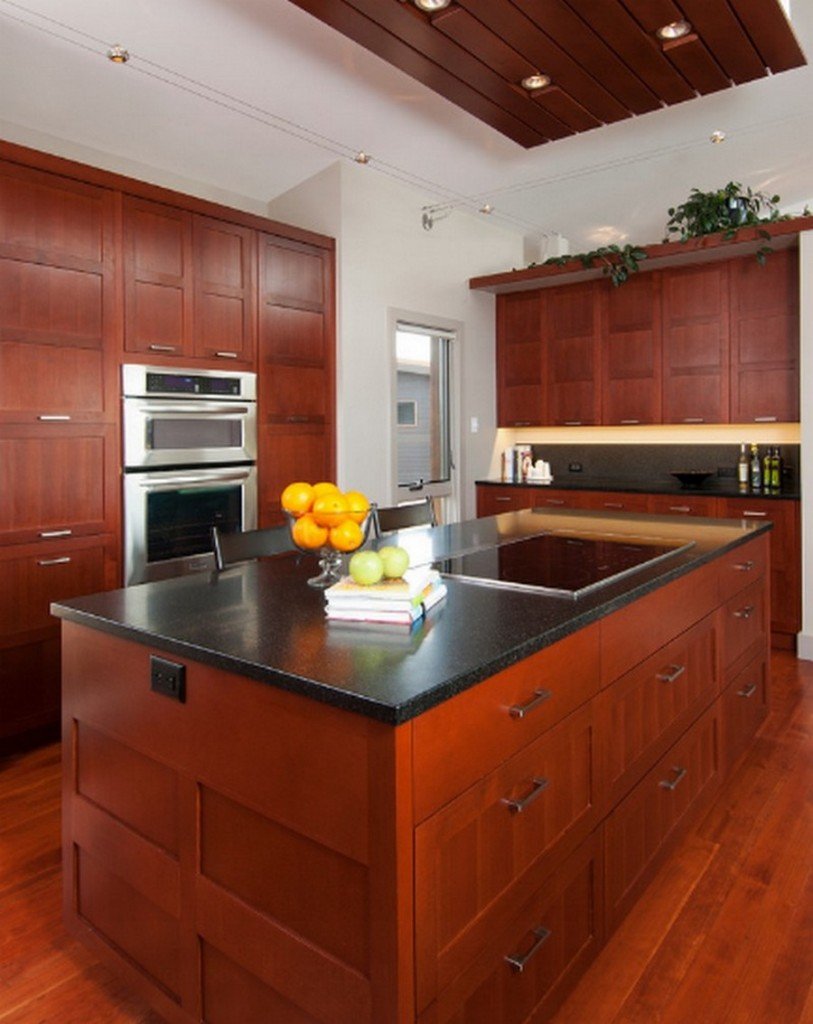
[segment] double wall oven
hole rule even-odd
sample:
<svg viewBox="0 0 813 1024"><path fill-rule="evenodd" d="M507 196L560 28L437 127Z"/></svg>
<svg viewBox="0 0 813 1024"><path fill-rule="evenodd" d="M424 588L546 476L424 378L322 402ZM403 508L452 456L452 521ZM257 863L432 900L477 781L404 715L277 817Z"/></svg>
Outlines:
<svg viewBox="0 0 813 1024"><path fill-rule="evenodd" d="M214 564L211 549L211 527L215 525L229 531L254 529L257 517L256 440L256 377L253 373L174 369L130 364L122 366L124 482L124 577L127 585L209 568Z"/></svg>

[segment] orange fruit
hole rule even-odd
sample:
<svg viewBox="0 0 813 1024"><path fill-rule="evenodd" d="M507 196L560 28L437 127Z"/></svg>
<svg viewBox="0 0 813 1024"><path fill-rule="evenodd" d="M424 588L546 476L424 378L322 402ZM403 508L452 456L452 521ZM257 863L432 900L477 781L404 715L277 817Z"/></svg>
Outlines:
<svg viewBox="0 0 813 1024"><path fill-rule="evenodd" d="M313 485L313 495L314 499L328 493L338 492L339 490L338 486L334 483L322 481Z"/></svg>
<svg viewBox="0 0 813 1024"><path fill-rule="evenodd" d="M312 505L311 513L316 522L322 526L327 527L337 526L347 518L348 512L348 504L344 496L338 491L325 493L316 497Z"/></svg>
<svg viewBox="0 0 813 1024"><path fill-rule="evenodd" d="M366 496L362 492L355 490L351 490L344 493L348 506L350 518L358 524L362 523L370 507L370 503Z"/></svg>
<svg viewBox="0 0 813 1024"><path fill-rule="evenodd" d="M294 543L303 548L312 549L321 547L327 543L328 537L328 530L316 522L312 515L304 514L294 522L291 533Z"/></svg>
<svg viewBox="0 0 813 1024"><path fill-rule="evenodd" d="M313 486L306 482L298 481L286 486L281 495L280 501L283 509L295 515L301 515L309 510L314 499Z"/></svg>
<svg viewBox="0 0 813 1024"><path fill-rule="evenodd" d="M331 528L329 532L329 541L332 546L339 551L346 552L355 551L362 544L364 537L360 525L352 519L348 517L340 524Z"/></svg>

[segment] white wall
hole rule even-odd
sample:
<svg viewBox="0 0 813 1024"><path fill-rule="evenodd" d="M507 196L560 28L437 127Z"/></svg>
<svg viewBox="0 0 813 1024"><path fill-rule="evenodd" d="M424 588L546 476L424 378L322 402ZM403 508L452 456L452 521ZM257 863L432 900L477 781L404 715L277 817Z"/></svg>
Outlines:
<svg viewBox="0 0 813 1024"><path fill-rule="evenodd" d="M800 379L801 395L801 461L800 465L802 537L802 629L798 637L798 653L801 658L813 661L813 558L809 557L813 551L813 505L807 497L813 493L813 395L813 232L803 232L799 240L800 251L801 315L800 333L801 365Z"/></svg>
<svg viewBox="0 0 813 1024"><path fill-rule="evenodd" d="M457 454L462 518L475 514L474 480L489 473L495 429L494 297L468 289L468 277L522 265L522 234L501 228L484 216L455 210L428 232L421 225L421 207L426 201L420 193L370 168L342 162L268 204L269 216L337 237L337 303L338 475L340 485L359 487L380 504L395 500L392 443L394 356L389 321L392 312L418 315L441 326L459 324L461 328L456 355L461 381L461 402L458 414L462 447ZM479 433L469 432L471 417L479 419ZM340 200L335 204L335 181L340 182ZM334 223L337 207L340 212L339 224Z"/></svg>

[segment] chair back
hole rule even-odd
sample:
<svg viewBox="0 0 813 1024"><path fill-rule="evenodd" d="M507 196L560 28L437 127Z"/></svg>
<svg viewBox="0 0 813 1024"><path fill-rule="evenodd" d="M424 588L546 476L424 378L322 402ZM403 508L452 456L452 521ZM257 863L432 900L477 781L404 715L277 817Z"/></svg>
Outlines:
<svg viewBox="0 0 813 1024"><path fill-rule="evenodd" d="M221 571L230 564L255 558L277 554L295 549L287 526L283 526L239 532L221 532L215 525L212 529L212 541L217 571Z"/></svg>
<svg viewBox="0 0 813 1024"><path fill-rule="evenodd" d="M422 526L433 526L437 525L432 498L428 496L420 500L399 505L376 509L374 515L374 527L376 536L380 537L384 534L411 527Z"/></svg>

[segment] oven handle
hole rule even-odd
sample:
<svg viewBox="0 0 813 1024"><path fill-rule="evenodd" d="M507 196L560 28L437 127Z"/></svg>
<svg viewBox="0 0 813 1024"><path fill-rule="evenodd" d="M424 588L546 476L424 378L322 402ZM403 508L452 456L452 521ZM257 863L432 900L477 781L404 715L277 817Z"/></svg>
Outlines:
<svg viewBox="0 0 813 1024"><path fill-rule="evenodd" d="M144 489L155 491L177 490L179 486L200 485L214 485L231 482L243 482L248 479L249 473L226 473L215 475L173 476L171 480L165 480L160 482L145 480L139 480L139 486Z"/></svg>
<svg viewBox="0 0 813 1024"><path fill-rule="evenodd" d="M182 405L173 405L154 402L140 406L141 412L151 415L158 413L165 414L176 414L188 417L192 415L213 416L225 416L246 415L252 410L245 406L219 404L215 403L203 403L191 401Z"/></svg>

